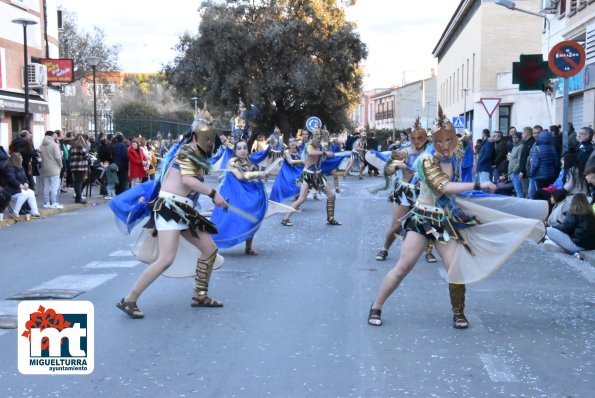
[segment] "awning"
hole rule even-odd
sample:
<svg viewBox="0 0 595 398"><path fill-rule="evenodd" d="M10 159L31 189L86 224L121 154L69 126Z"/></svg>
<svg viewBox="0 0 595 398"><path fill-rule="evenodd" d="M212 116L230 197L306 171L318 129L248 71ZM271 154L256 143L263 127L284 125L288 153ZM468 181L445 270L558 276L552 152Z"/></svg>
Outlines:
<svg viewBox="0 0 595 398"><path fill-rule="evenodd" d="M7 111L24 113L25 109L25 104L24 93L15 93L8 91L0 90L0 111ZM32 113L49 114L49 107L47 102L37 95L29 95L29 112Z"/></svg>

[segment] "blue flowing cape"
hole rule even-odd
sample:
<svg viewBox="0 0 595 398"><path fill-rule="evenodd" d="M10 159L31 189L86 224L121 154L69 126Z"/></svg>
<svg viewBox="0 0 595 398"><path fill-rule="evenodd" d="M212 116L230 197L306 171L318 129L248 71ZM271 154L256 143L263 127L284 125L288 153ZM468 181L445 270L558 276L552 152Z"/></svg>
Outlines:
<svg viewBox="0 0 595 398"><path fill-rule="evenodd" d="M215 154L208 159L209 163L213 165L214 164L222 157L224 153L224 148L222 144L218 149L216 154Z"/></svg>
<svg viewBox="0 0 595 398"><path fill-rule="evenodd" d="M341 156L337 156L323 160L320 166L320 168L323 173L323 174L327 175L331 174L334 170L338 169L340 165L343 160L343 158L350 156L349 154Z"/></svg>
<svg viewBox="0 0 595 398"><path fill-rule="evenodd" d="M228 203L256 217L258 221L255 223L246 219L231 211L226 211L219 207L215 207L210 220L216 224L219 233L212 236L218 248L228 248L236 245L254 236L263 221L267 211L268 201L264 185L261 181L253 181L239 180L230 172L226 172L223 182L220 187L219 192Z"/></svg>
<svg viewBox="0 0 595 398"><path fill-rule="evenodd" d="M234 153L233 148L230 148L226 146L222 158L222 162L220 166L220 170L224 170L226 167L229 160L234 157Z"/></svg>
<svg viewBox="0 0 595 398"><path fill-rule="evenodd" d="M267 159L271 149L271 148L270 144L266 149L261 151L255 152L249 155L249 159L251 163L257 165Z"/></svg>
<svg viewBox="0 0 595 398"><path fill-rule="evenodd" d="M280 203L299 194L300 188L296 182L296 181L300 176L303 170L303 165L296 166L290 164L284 159L278 175L276 177L270 193L270 200Z"/></svg>

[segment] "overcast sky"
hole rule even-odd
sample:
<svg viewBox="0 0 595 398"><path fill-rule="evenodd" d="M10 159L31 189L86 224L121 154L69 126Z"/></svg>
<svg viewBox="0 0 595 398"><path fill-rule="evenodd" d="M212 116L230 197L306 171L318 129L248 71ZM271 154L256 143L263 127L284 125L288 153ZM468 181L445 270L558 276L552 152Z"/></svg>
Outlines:
<svg viewBox="0 0 595 398"><path fill-rule="evenodd" d="M405 72L407 81L428 77L436 62L431 53L457 6L460 0L358 0L356 6L347 9L347 19L357 23L357 29L368 48L369 54L365 64L366 76L365 89L384 87L402 83ZM184 32L196 32L200 21L197 10L201 0L169 0L162 2L139 0L105 0L99 1L57 0L57 5L77 13L79 29L91 32L93 25L104 29L108 44L120 44L122 48L119 59L120 68L129 72L156 72L173 58L175 53L172 49L178 41L178 36Z"/></svg>

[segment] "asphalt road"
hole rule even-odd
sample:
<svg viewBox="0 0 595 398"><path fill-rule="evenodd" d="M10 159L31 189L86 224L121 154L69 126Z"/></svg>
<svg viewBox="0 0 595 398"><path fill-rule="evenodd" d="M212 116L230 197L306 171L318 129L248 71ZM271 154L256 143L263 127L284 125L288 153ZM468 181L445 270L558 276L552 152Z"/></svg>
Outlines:
<svg viewBox="0 0 595 398"><path fill-rule="evenodd" d="M4 298L36 287L79 288L86 291L75 299L92 301L95 308L95 371L87 376L25 376L17 370L17 330L0 329L0 397L134 397L353 397L593 397L595 364L594 268L567 255L543 252L537 245L528 243L491 279L468 287L466 312L472 326L467 330L452 329L447 286L440 262L429 265L423 258L384 307L382 328L367 326L367 312L382 279L398 257L399 242L394 245L386 262L374 261L389 222L391 204L367 191L370 186L383 184L380 178L361 180L351 178L343 185L344 191L338 196L336 216L344 226L326 226L324 201L307 200L302 213L293 216L294 227L280 226L280 214L267 219L256 236L254 246L262 255L252 258L243 255L243 246L223 251L225 266L212 275L210 294L226 303L222 309L190 308L193 280L159 278L138 301L146 316L141 320L131 320L115 307L145 267L127 254L133 239L117 231L107 205L98 205L28 223L22 223L0 230L0 315L15 315L18 302Z"/></svg>

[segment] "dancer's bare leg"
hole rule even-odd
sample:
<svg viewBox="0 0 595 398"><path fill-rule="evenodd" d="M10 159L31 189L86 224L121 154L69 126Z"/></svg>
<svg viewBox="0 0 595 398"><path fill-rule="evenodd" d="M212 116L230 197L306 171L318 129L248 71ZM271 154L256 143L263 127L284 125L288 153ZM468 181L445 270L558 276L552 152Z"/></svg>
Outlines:
<svg viewBox="0 0 595 398"><path fill-rule="evenodd" d="M406 215L409 210L409 207L398 205L393 207L393 211L391 225L386 235L383 250L388 251L396 239L396 234L400 231L401 225L401 218Z"/></svg>
<svg viewBox="0 0 595 398"><path fill-rule="evenodd" d="M159 258L147 268L146 268L140 276L130 292L125 299L126 302L136 302L145 289L157 279L174 261L178 246L180 234L180 231L176 230L166 230L158 232Z"/></svg>
<svg viewBox="0 0 595 398"><path fill-rule="evenodd" d="M413 232L408 232L402 245L400 258L395 266L385 277L381 285L380 290L372 306L373 309L381 309L384 303L397 288L406 275L410 272L425 249L427 239L423 235Z"/></svg>
<svg viewBox="0 0 595 398"><path fill-rule="evenodd" d="M302 183L300 188L300 192L299 196L295 202L290 206L295 209L296 209L306 200L309 190L308 184L306 183ZM288 212L285 216L283 220L283 222L289 222L293 212Z"/></svg>

